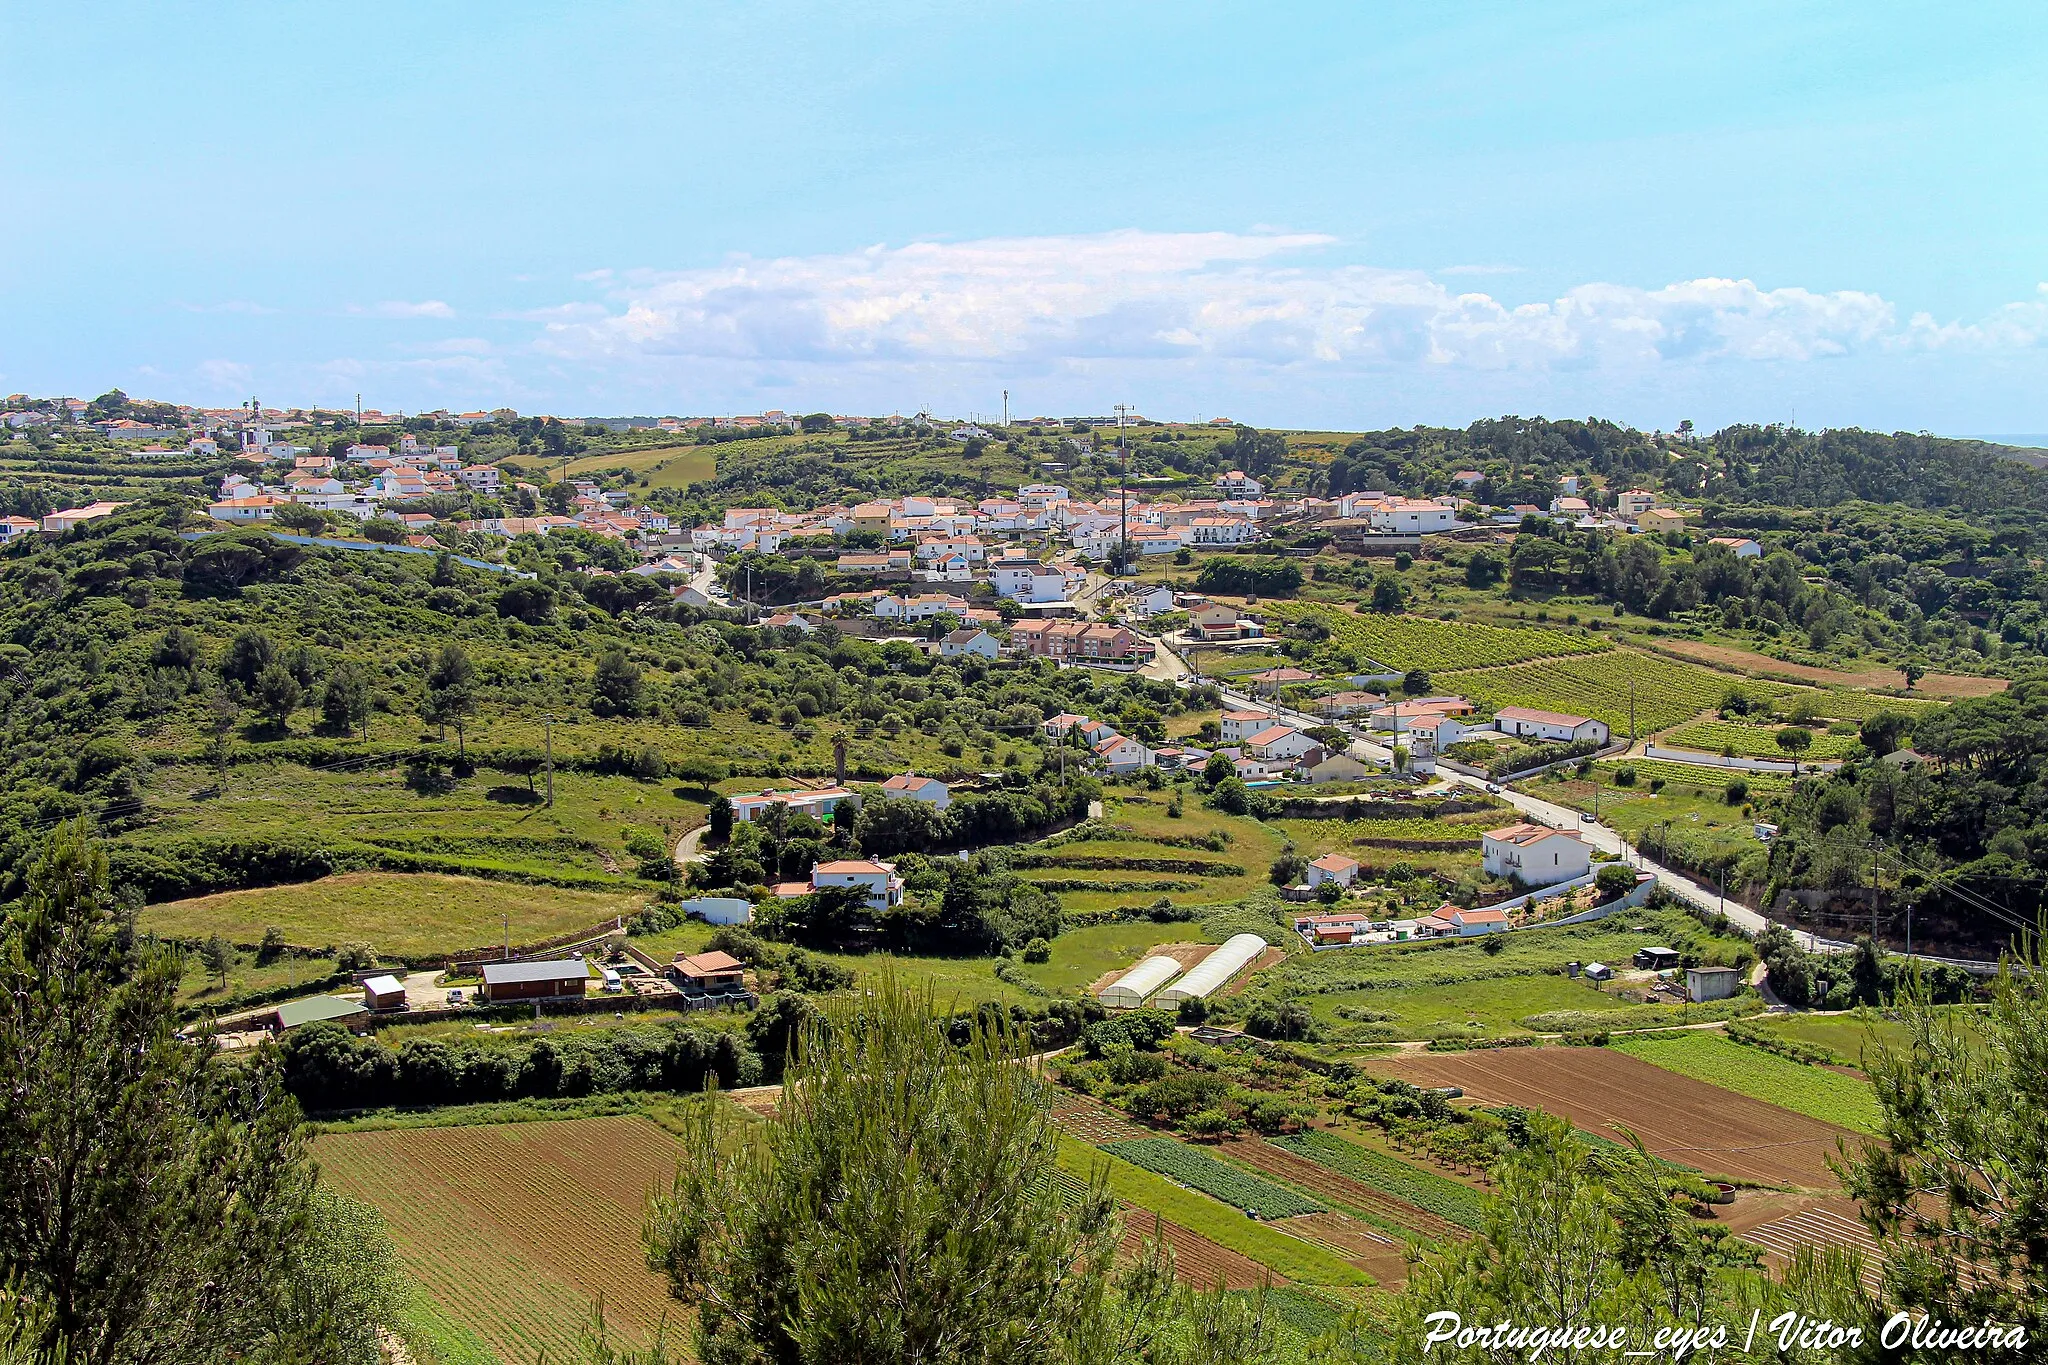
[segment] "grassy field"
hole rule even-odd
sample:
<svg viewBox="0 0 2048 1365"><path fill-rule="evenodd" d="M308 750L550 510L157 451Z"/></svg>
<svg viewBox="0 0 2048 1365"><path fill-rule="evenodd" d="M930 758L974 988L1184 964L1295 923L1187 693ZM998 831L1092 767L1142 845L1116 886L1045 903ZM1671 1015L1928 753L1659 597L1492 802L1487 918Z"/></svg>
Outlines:
<svg viewBox="0 0 2048 1365"><path fill-rule="evenodd" d="M717 447L681 444L589 456L572 461L567 466L547 465L545 472L550 475L569 478L596 477L622 471L632 474L634 484L654 488L679 488L712 478L716 471ZM527 461L522 466L540 473L538 461ZM786 442L788 438L766 438Z"/></svg>
<svg viewBox="0 0 2048 1365"><path fill-rule="evenodd" d="M1052 942L1049 961L1039 964L1023 964L1019 969L1027 977L1056 994L1071 994L1082 990L1106 971L1134 964L1159 944L1204 940L1200 926L1195 924L1162 924L1140 921L1086 926L1068 930Z"/></svg>
<svg viewBox="0 0 2048 1365"><path fill-rule="evenodd" d="M624 1344L643 1349L664 1322L672 1338L687 1332L683 1311L668 1298L664 1283L645 1267L638 1237L645 1196L673 1173L676 1149L674 1136L643 1116L622 1116L579 1120L337 1133L318 1138L313 1151L326 1179L340 1190L375 1205L386 1221L405 1267L431 1298L440 1317L482 1343L508 1365L581 1358L580 1336L596 1300L603 1296L609 1329Z"/></svg>
<svg viewBox="0 0 2048 1365"><path fill-rule="evenodd" d="M216 933L241 945L254 945L269 925L282 929L289 944L318 947L353 941L367 942L381 953L413 958L499 943L508 931L514 943L529 943L593 926L617 916L635 914L646 902L645 894L627 892L604 893L427 874L349 873L306 883L229 892L146 907L139 927L166 936L203 939Z"/></svg>
<svg viewBox="0 0 2048 1365"><path fill-rule="evenodd" d="M1234 901L1269 887L1267 872L1284 841L1272 827L1252 819L1225 815L1187 799L1181 818L1167 815L1167 794L1114 792L1105 795L1105 819L1117 828L1116 836L1060 844L1044 851L1044 862L1026 873L1033 878L1087 881L1090 887L1058 892L1063 908L1074 913L1150 905L1162 895L1161 882L1199 882L1199 889L1166 892L1176 904L1202 905ZM1220 835L1228 839L1222 851L1159 841L1194 840ZM1105 859L1172 863L1168 867L1101 867Z"/></svg>
<svg viewBox="0 0 2048 1365"><path fill-rule="evenodd" d="M1097 1168L1107 1166L1110 1192L1138 1207L1156 1213L1231 1250L1238 1251L1290 1280L1318 1285L1365 1285L1370 1277L1330 1253L1247 1217L1241 1212L1063 1134L1060 1140L1058 1166L1082 1179L1089 1179Z"/></svg>
<svg viewBox="0 0 2048 1365"><path fill-rule="evenodd" d="M1492 1035L1529 1032L1518 1022L1525 1017L1556 1011L1615 1012L1632 1006L1581 981L1558 975L1534 975L1441 986L1400 987L1317 996L1308 1001L1314 1013L1334 1023L1343 1021L1342 1009L1364 1010L1393 1016L1386 1021L1396 1038L1424 1038L1446 1033L1462 1035L1476 1029Z"/></svg>
<svg viewBox="0 0 2048 1365"><path fill-rule="evenodd" d="M152 776L149 800L158 818L123 841L145 846L192 840L289 840L432 860L438 871L516 875L622 891L634 888L637 861L625 852L626 835L636 827L665 838L704 823L706 804L702 791L669 781L641 781L621 776L557 772L555 806L545 807L523 780L482 768L474 778L451 780L445 790L416 791L396 766L365 771L319 771L296 763L242 765L231 770L224 793L210 796L211 771L177 764Z"/></svg>
<svg viewBox="0 0 2048 1365"><path fill-rule="evenodd" d="M1747 1047L1706 1031L1690 1031L1654 1037L1616 1038L1611 1047L1663 1068L1830 1123L1862 1132L1876 1132L1881 1113L1869 1084L1853 1076L1796 1062L1754 1047Z"/></svg>

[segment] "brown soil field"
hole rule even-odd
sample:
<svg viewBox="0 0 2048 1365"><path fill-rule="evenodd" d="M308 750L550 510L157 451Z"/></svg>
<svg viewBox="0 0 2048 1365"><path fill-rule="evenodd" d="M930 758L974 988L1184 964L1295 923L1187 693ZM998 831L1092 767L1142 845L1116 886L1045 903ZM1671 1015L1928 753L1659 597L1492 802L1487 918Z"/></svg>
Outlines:
<svg viewBox="0 0 2048 1365"><path fill-rule="evenodd" d="M1274 1221L1275 1226L1330 1251L1372 1275L1384 1289L1397 1290L1405 1285L1408 1269L1403 1245L1392 1237L1348 1214L1331 1210Z"/></svg>
<svg viewBox="0 0 2048 1365"><path fill-rule="evenodd" d="M328 1183L380 1210L407 1269L451 1318L472 1331L509 1365L528 1365L544 1353L554 1361L582 1358L581 1336L597 1298L603 1297L609 1330L622 1342L643 1349L662 1324L671 1343L688 1340L688 1312L669 1298L664 1281L645 1267L640 1235L645 1198L675 1172L677 1139L646 1118L622 1117L327 1134L315 1141L314 1154Z"/></svg>
<svg viewBox="0 0 2048 1365"><path fill-rule="evenodd" d="M1251 1289L1263 1283L1282 1285L1289 1281L1252 1259L1127 1202L1119 1208L1125 1224L1121 1252L1135 1258L1155 1235L1163 1235L1174 1253L1177 1278L1197 1287L1210 1290L1219 1284L1228 1289Z"/></svg>
<svg viewBox="0 0 2048 1365"><path fill-rule="evenodd" d="M1413 1053L1366 1063L1371 1070L1425 1086L1458 1086L1474 1099L1546 1110L1597 1136L1614 1138L1617 1123L1635 1131L1652 1154L1708 1172L1746 1180L1832 1191L1838 1185L1826 1162L1840 1141L1854 1146L1858 1134L1668 1071L1606 1048L1519 1048L1444 1054Z"/></svg>
<svg viewBox="0 0 2048 1365"><path fill-rule="evenodd" d="M1228 1157L1333 1201L1379 1216L1433 1239L1466 1238L1471 1234L1465 1229L1308 1158L1255 1138L1230 1141L1218 1149Z"/></svg>
<svg viewBox="0 0 2048 1365"><path fill-rule="evenodd" d="M1901 685L1904 677L1895 669L1877 665L1857 670L1833 669L1785 661L1744 649L1692 641L1665 641L1658 641L1658 648L1695 659L1710 666L1778 676L1816 684L1862 688L1892 689ZM2008 683L2003 679L1929 673L1915 686L1914 693L1932 697L1980 697L2004 690Z"/></svg>

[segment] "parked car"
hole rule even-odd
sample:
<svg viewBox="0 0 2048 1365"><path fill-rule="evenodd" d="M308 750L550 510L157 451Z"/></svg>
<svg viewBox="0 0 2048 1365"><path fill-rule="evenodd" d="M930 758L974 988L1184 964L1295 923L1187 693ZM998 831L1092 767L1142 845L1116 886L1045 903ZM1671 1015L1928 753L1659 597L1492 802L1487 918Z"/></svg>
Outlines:
<svg viewBox="0 0 2048 1365"><path fill-rule="evenodd" d="M462 1006L465 1002L465 991L460 988L452 988L447 992L446 1001L449 1006Z"/></svg>
<svg viewBox="0 0 2048 1365"><path fill-rule="evenodd" d="M1486 783L1485 790L1490 794L1500 795L1502 791L1500 784L1494 783Z"/></svg>

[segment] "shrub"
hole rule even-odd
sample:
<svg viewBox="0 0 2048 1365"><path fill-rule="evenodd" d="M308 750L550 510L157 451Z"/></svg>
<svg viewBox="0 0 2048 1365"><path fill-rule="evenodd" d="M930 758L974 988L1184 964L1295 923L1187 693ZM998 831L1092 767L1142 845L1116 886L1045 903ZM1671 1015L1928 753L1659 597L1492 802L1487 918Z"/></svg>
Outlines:
<svg viewBox="0 0 2048 1365"><path fill-rule="evenodd" d="M1034 937L1027 943L1022 951L1022 959L1028 963L1043 963L1049 960L1051 946L1043 937Z"/></svg>

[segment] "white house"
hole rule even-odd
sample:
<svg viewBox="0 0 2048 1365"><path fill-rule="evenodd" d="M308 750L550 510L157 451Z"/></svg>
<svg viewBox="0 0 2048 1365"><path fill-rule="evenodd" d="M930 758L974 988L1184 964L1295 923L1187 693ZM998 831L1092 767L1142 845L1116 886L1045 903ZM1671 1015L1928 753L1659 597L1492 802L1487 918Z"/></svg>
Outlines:
<svg viewBox="0 0 2048 1365"><path fill-rule="evenodd" d="M731 797L730 804L736 821L750 823L758 819L769 809L778 806L786 809L793 815L806 815L823 822L831 817L841 803L855 799L852 792L835 787L815 790L772 791Z"/></svg>
<svg viewBox="0 0 2048 1365"><path fill-rule="evenodd" d="M1550 742L1565 743L1583 741L1605 744L1609 737L1609 728L1604 722L1587 717L1517 706L1502 707L1495 715L1494 728L1504 734Z"/></svg>
<svg viewBox="0 0 2048 1365"><path fill-rule="evenodd" d="M0 517L0 544L6 544L19 537L34 534L39 528L38 523L33 519L15 516Z"/></svg>
<svg viewBox="0 0 2048 1365"><path fill-rule="evenodd" d="M1259 710L1227 711L1221 717L1220 733L1222 741L1227 744L1241 743L1251 735L1273 727L1275 723L1273 716L1268 712Z"/></svg>
<svg viewBox="0 0 2048 1365"><path fill-rule="evenodd" d="M1138 741L1127 736L1111 735L1094 744L1093 752L1105 771L1112 774L1128 773L1152 765L1152 752Z"/></svg>
<svg viewBox="0 0 2048 1365"><path fill-rule="evenodd" d="M1508 931L1509 925L1505 913L1497 909L1482 908L1478 909L1458 909L1439 913L1460 937L1472 937L1492 933Z"/></svg>
<svg viewBox="0 0 2048 1365"><path fill-rule="evenodd" d="M812 871L810 885L813 891L836 887L857 887L867 891L867 902L870 909L881 910L902 904L904 881L896 873L894 864L864 859L848 859L816 864Z"/></svg>
<svg viewBox="0 0 2048 1365"><path fill-rule="evenodd" d="M1123 599L1124 607L1134 618L1145 619L1172 611L1174 607L1174 596L1171 588L1163 583L1147 587L1138 587Z"/></svg>
<svg viewBox="0 0 2048 1365"><path fill-rule="evenodd" d="M1333 882L1348 889L1360 874L1361 866L1357 861L1342 854L1330 853L1313 860L1308 866L1306 881L1311 888L1319 887L1325 882Z"/></svg>
<svg viewBox="0 0 2048 1365"><path fill-rule="evenodd" d="M989 580L997 594L1024 603L1049 603L1065 601L1067 596L1067 576L1061 568L1031 560L1003 560L995 563L990 569Z"/></svg>
<svg viewBox="0 0 2048 1365"><path fill-rule="evenodd" d="M1584 876L1590 870L1591 850L1575 833L1526 822L1482 834L1482 860L1485 873L1498 877L1513 877L1531 886L1546 886Z"/></svg>
<svg viewBox="0 0 2048 1365"><path fill-rule="evenodd" d="M1250 521L1242 518L1198 517L1188 526L1188 540L1191 545L1227 545L1247 543L1257 540L1259 534L1256 526Z"/></svg>
<svg viewBox="0 0 2048 1365"><path fill-rule="evenodd" d="M1255 757L1269 761L1280 760L1298 760L1313 753L1320 757L1321 747L1318 741L1290 726L1282 725L1270 725L1243 738L1244 747Z"/></svg>
<svg viewBox="0 0 2048 1365"><path fill-rule="evenodd" d="M941 640L939 651L942 657L949 658L974 655L989 659L999 657L1000 643L985 630L964 628L950 633Z"/></svg>
<svg viewBox="0 0 2048 1365"><path fill-rule="evenodd" d="M1217 476L1214 482L1219 493L1227 497L1237 497L1258 498L1265 488L1261 482L1240 470L1232 470Z"/></svg>
<svg viewBox="0 0 2048 1365"><path fill-rule="evenodd" d="M1400 498L1387 500L1371 510L1367 518L1373 530L1384 533L1405 534L1425 534L1448 531L1456 528L1456 508L1449 504L1432 501Z"/></svg>
<svg viewBox="0 0 2048 1365"><path fill-rule="evenodd" d="M240 523L266 522L272 520L278 507L285 505L289 500L266 495L256 495L228 499L209 504L208 516L216 520Z"/></svg>
<svg viewBox="0 0 2048 1365"><path fill-rule="evenodd" d="M1655 505L1656 497L1653 493L1638 489L1631 489L1614 494L1615 510L1618 515L1627 520L1634 521Z"/></svg>
<svg viewBox="0 0 2048 1365"><path fill-rule="evenodd" d="M951 804L948 785L935 778L907 773L887 779L882 785L883 796L893 799L905 799L921 801L943 811Z"/></svg>
<svg viewBox="0 0 2048 1365"><path fill-rule="evenodd" d="M1726 547L1739 559L1760 557L1763 552L1762 546L1754 539L1743 537L1713 537L1709 543Z"/></svg>

